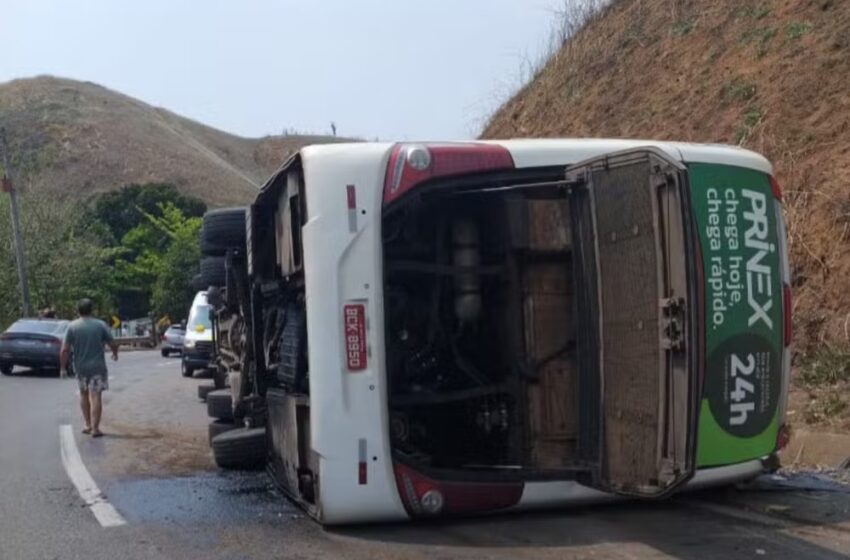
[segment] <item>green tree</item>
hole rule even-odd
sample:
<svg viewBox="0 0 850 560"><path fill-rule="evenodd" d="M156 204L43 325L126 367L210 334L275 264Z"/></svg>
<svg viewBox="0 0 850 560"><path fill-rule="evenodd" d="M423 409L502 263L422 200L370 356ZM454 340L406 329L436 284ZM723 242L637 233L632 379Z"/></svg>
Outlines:
<svg viewBox="0 0 850 560"><path fill-rule="evenodd" d="M202 201L180 194L174 185L157 183L140 185L134 184L117 191L101 195L95 202L87 217L91 223L100 224L104 237L116 249L112 263L114 269L115 287L113 294L121 317L139 317L147 315L152 311L154 288L157 284L163 259L167 256L182 222L194 219L198 224L207 207ZM192 274L197 270L197 260L191 268ZM156 301L163 301L161 294Z"/></svg>
<svg viewBox="0 0 850 560"><path fill-rule="evenodd" d="M152 306L159 317L167 315L175 322L187 318L189 309L195 294L195 290L192 286L192 278L198 269L200 254L197 238L197 228L194 235L187 235L188 229L182 232L176 237L163 257L161 271L154 285L152 297ZM200 227L200 219L194 218L198 223Z"/></svg>
<svg viewBox="0 0 850 560"><path fill-rule="evenodd" d="M166 183L148 183L144 184L130 184L118 190L99 195L90 211L90 219L104 224L112 235L114 242L119 243L130 230L145 222L144 214L157 214L161 205L169 203L181 210L186 217L201 217L207 208L203 202L193 197L181 195L175 185Z"/></svg>
<svg viewBox="0 0 850 560"><path fill-rule="evenodd" d="M156 227L147 217L154 215L140 212L143 221L125 233L116 247L116 257L113 262L116 285L115 297L118 302L119 314L126 318L134 318L149 315L152 288L157 277L162 256L166 251L170 242L168 235Z"/></svg>
<svg viewBox="0 0 850 560"><path fill-rule="evenodd" d="M102 316L116 313L125 318L137 318L153 312L179 320L185 316L194 295L190 280L197 271L200 257L197 241L204 204L182 196L175 197L170 185L130 186L126 194L109 193L107 202L96 201L93 210L71 199L55 197L29 184L19 194L20 211L32 304L36 309L52 305L65 318L73 318L78 300L85 296L94 299ZM22 315L12 238L8 196L0 195L0 296L0 331ZM122 217L116 221L113 211Z"/></svg>
<svg viewBox="0 0 850 560"><path fill-rule="evenodd" d="M117 260L116 273L125 290L131 287L150 286L149 309L159 317L167 315L174 321L184 318L191 304L194 293L191 283L201 257L197 234L201 228L201 219L184 215L181 209L169 202L159 205L155 213L140 211L145 220L125 234L121 244L122 257ZM126 255L132 255L132 260L125 260Z"/></svg>
<svg viewBox="0 0 850 560"><path fill-rule="evenodd" d="M69 318L74 316L77 301L85 296L94 299L102 313L110 313L113 308L114 275L110 262L115 257L115 249L107 246L102 242L96 227L90 227L80 221L83 210L80 204L67 200L62 200L35 189L26 189L19 193L19 205L31 300L36 309L52 305L62 317ZM0 284L3 296L0 300L0 329L21 316L19 286L14 255L8 197L0 195Z"/></svg>
<svg viewBox="0 0 850 560"><path fill-rule="evenodd" d="M155 262L151 257L147 264L155 270L156 277L153 283L151 305L154 312L159 317L167 315L175 322L186 317L195 292L191 284L192 278L198 269L200 258L200 251L198 243L198 236L202 222L201 218L185 216L182 210L169 202L159 206L159 215L145 213L148 223L160 232L167 236L169 243L164 253L160 254Z"/></svg>

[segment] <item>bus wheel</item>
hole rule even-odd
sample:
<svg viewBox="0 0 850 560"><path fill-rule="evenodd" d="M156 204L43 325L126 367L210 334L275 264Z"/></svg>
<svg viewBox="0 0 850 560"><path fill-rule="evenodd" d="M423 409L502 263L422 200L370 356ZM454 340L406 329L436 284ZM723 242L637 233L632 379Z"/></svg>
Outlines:
<svg viewBox="0 0 850 560"><path fill-rule="evenodd" d="M202 254L219 256L224 255L228 248L244 249L246 245L246 207L236 207L232 208L224 208L208 211L203 217L203 225L200 235L200 246Z"/></svg>
<svg viewBox="0 0 850 560"><path fill-rule="evenodd" d="M221 420L216 420L209 423L208 432L209 439L210 445L215 437L223 433L239 428L240 426L232 422Z"/></svg>
<svg viewBox="0 0 850 560"><path fill-rule="evenodd" d="M223 389L209 392L206 397L208 416L211 418L215 418L232 422L233 418L232 398L229 390Z"/></svg>
<svg viewBox="0 0 850 560"><path fill-rule="evenodd" d="M216 367L213 371L213 377L214 387L217 389L223 389L227 387L227 373L224 369L220 367Z"/></svg>
<svg viewBox="0 0 850 560"><path fill-rule="evenodd" d="M266 462L266 428L237 428L217 435L212 440L212 449L215 462L221 469L254 470L262 468Z"/></svg>
<svg viewBox="0 0 850 560"><path fill-rule="evenodd" d="M197 387L197 392L198 396L201 401L206 401L208 394L216 389L215 385L207 384L202 384Z"/></svg>
<svg viewBox="0 0 850 560"><path fill-rule="evenodd" d="M225 258L216 256L209 256L202 258L200 265L201 278L204 285L209 286L223 287L226 281Z"/></svg>

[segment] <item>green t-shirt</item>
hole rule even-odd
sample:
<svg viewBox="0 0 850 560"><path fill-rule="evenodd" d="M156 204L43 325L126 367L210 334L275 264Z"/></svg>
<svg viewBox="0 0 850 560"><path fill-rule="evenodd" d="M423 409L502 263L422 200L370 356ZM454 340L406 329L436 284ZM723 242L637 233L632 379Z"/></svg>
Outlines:
<svg viewBox="0 0 850 560"><path fill-rule="evenodd" d="M112 335L106 324L101 320L89 317L84 317L75 320L70 323L65 336L65 342L70 348L72 352L74 369L78 377L84 377L88 378L98 375L106 376L107 372L104 345L113 341Z"/></svg>

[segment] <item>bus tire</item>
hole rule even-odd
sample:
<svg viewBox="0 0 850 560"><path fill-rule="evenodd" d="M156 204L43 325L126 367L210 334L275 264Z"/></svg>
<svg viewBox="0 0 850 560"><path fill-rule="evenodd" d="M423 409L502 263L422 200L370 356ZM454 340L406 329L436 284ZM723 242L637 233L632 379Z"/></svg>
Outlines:
<svg viewBox="0 0 850 560"><path fill-rule="evenodd" d="M208 394L213 391L217 389L214 385L202 384L197 387L197 392L198 396L201 401L206 401Z"/></svg>
<svg viewBox="0 0 850 560"><path fill-rule="evenodd" d="M266 444L266 428L237 428L220 434L213 438L211 444L215 462L221 469L254 470L260 469L265 465L267 457Z"/></svg>
<svg viewBox="0 0 850 560"><path fill-rule="evenodd" d="M208 428L209 443L212 444L212 440L218 435L241 427L235 423L222 420L215 420L210 422Z"/></svg>
<svg viewBox="0 0 850 560"><path fill-rule="evenodd" d="M211 391L207 394L206 399L208 416L211 418L216 418L221 420L232 421L233 419L232 398L229 390L225 389Z"/></svg>
<svg viewBox="0 0 850 560"><path fill-rule="evenodd" d="M227 372L220 367L218 367L213 370L213 387L218 390L224 389L228 387L227 380L228 382L228 377Z"/></svg>
<svg viewBox="0 0 850 560"><path fill-rule="evenodd" d="M210 286L223 287L226 281L225 258L218 256L208 256L201 259L200 268L202 281L204 286L208 287Z"/></svg>
<svg viewBox="0 0 850 560"><path fill-rule="evenodd" d="M208 212L203 216L203 223L200 236L200 245L202 254L213 256L223 256L229 248L236 249L244 251L246 242L246 207L241 207L216 209Z"/></svg>

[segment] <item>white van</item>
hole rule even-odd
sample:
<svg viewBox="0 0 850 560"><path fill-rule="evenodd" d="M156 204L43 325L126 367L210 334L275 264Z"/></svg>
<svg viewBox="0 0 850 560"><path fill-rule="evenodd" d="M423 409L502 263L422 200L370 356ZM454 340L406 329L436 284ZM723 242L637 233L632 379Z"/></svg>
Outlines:
<svg viewBox="0 0 850 560"><path fill-rule="evenodd" d="M270 178L243 217L245 242L226 251L226 287L215 296L219 366L230 375L236 417L266 432L268 462L274 477L287 494L323 524L356 523L578 504L624 496L659 499L687 487L733 483L756 476L786 438L784 418L789 375L790 313L789 271L779 189L768 160L752 152L728 146L628 140L554 139L451 143L361 143L304 147ZM223 232L224 224L205 224L205 230Z"/></svg>
<svg viewBox="0 0 850 560"><path fill-rule="evenodd" d="M181 372L184 377L191 377L195 370L209 368L212 356L213 346L213 333L211 317L211 308L207 300L207 291L201 291L196 294L190 310L184 338L181 366Z"/></svg>

